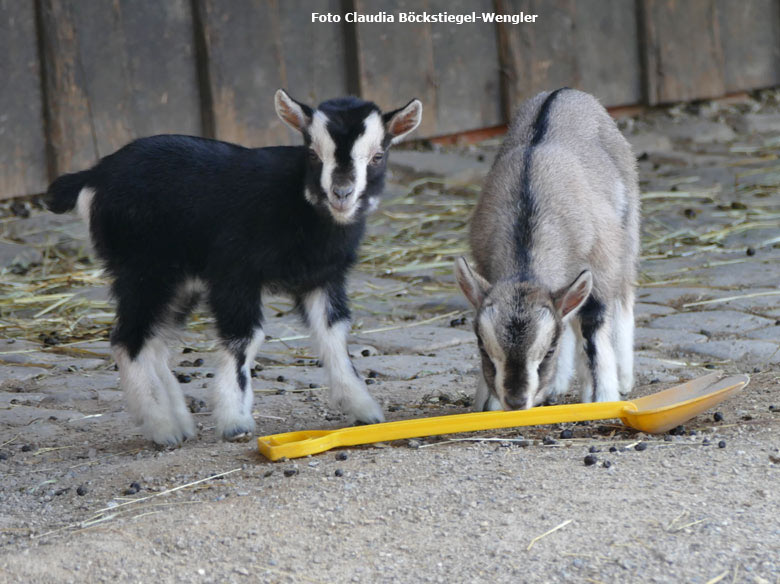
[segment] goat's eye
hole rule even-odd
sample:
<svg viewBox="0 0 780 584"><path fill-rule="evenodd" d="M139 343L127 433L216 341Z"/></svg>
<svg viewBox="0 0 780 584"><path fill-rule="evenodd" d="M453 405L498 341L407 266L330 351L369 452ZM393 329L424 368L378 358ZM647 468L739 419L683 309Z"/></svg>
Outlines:
<svg viewBox="0 0 780 584"><path fill-rule="evenodd" d="M314 162L318 162L320 159L318 155L314 149L309 147L308 152L308 156L310 160Z"/></svg>
<svg viewBox="0 0 780 584"><path fill-rule="evenodd" d="M371 160L371 164L376 165L382 162L382 161L384 157L384 152L379 151L381 152L378 152L373 156Z"/></svg>

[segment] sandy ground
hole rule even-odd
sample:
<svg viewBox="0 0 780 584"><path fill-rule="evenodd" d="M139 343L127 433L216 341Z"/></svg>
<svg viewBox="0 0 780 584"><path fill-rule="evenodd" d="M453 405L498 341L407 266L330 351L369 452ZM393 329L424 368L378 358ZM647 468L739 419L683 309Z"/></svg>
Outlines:
<svg viewBox="0 0 780 584"><path fill-rule="evenodd" d="M206 396L215 360L209 327L188 329L171 365L181 377L200 430L198 436L177 449L158 450L139 436L126 415L105 340L55 346L5 328L0 347L0 582L745 582L780 583L780 319L778 231L780 130L752 129L753 116L780 116L772 101L706 106L695 112L672 110L620 122L638 152L645 196L644 257L637 309L637 387L634 395L644 395L714 370L752 375L750 387L715 409L694 419L676 434L646 436L611 421L525 428L352 447L292 461L269 463L257 453L254 443L226 443L216 439ZM351 352L390 420L467 412L478 370L469 309L455 289L448 264L453 254L444 252L411 271L365 259L351 282L355 321ZM484 174L496 143L469 148L398 153L390 201L373 220L365 256L383 248L386 236L417 225L420 239L463 253L463 220L476 195L466 187ZM263 347L254 384L258 433L338 427L344 422L326 403L323 374L303 340L278 341L303 332L283 299L272 299L268 327L272 340ZM34 210L30 219L2 219L6 238L38 250L41 242L23 229L46 215ZM450 186L415 190L413 202L402 197L417 178L430 175L447 178ZM71 248L84 236L73 223L57 224ZM403 214L426 207L427 220ZM24 315L5 311L0 323ZM81 291L103 298L104 288Z"/></svg>

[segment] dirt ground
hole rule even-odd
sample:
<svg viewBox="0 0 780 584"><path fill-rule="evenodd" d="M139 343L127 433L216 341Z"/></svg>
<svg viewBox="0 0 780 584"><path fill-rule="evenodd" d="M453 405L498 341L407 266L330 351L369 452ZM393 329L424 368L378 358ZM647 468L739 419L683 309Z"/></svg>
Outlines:
<svg viewBox="0 0 780 584"><path fill-rule="evenodd" d="M0 212L1 240L22 247L33 262L12 261L3 269L0 338L0 582L615 582L780 583L780 297L777 293L780 276L780 107L776 92L741 101L678 107L620 121L639 156L644 205L643 260L637 308L637 397L716 370L751 374L749 388L669 435L643 435L611 421L524 428L410 440L343 449L296 460L271 463L258 454L255 443L225 443L216 438L206 399L215 361L209 316L201 313L184 333L172 363L198 422L199 436L176 449L157 449L138 434L125 414L105 336L112 318L104 287L75 217L55 218L24 201ZM449 265L465 248L465 222L498 141L473 146L396 151L386 204L373 216L361 263L350 285L355 322L351 353L390 420L467 412L479 371L468 306L456 290ZM285 298L266 301L270 339L262 349L253 383L258 434L340 426L344 421L327 406L321 371Z"/></svg>

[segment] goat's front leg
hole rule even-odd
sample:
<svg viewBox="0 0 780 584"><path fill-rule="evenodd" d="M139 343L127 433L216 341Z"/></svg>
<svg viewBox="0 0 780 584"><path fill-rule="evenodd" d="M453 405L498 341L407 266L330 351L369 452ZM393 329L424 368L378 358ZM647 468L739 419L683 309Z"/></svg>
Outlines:
<svg viewBox="0 0 780 584"><path fill-rule="evenodd" d="M617 365L612 336L612 328L615 312L602 302L592 297L580 311L581 327L587 365L593 385L583 383L582 402L597 402L616 401L620 400L617 370ZM588 385L593 389L588 392Z"/></svg>
<svg viewBox="0 0 780 584"><path fill-rule="evenodd" d="M504 409L500 402L492 393L484 377L484 374L480 372L475 395L473 407L474 411L478 412L489 411L499 411Z"/></svg>
<svg viewBox="0 0 780 584"><path fill-rule="evenodd" d="M262 314L260 306L259 287L242 287L237 281L231 284L226 281L211 288L209 299L215 316L221 343L220 357L212 389L213 411L218 433L226 440L237 441L247 439L254 430L255 425L252 413L253 396L251 369L256 355L265 337L262 326Z"/></svg>
<svg viewBox="0 0 780 584"><path fill-rule="evenodd" d="M343 285L314 290L303 297L300 303L304 317L311 331L314 342L329 378L330 396L331 404L347 415L350 423L371 424L385 421L381 408L370 395L363 380L358 374L349 357L347 346L347 337L350 329L349 312L346 295Z"/></svg>

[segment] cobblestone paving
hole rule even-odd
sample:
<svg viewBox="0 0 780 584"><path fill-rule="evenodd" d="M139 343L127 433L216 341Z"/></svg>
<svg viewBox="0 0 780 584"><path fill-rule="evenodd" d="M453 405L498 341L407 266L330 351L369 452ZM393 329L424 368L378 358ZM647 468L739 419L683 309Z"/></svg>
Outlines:
<svg viewBox="0 0 780 584"><path fill-rule="evenodd" d="M603 563L584 554L561 559L554 547L549 564L532 566L541 580L577 581L705 581L723 572L747 568L757 582L780 582L778 505L778 384L780 363L780 94L769 92L760 99L679 107L619 121L638 154L643 194L643 256L637 300L636 362L637 396L714 369L754 374L750 397L723 406L735 437L755 426L759 456L752 471L758 503L776 519L746 536L751 552L722 550L717 570L686 572L681 559L636 556L635 552L602 551ZM125 414L105 335L112 320L104 283L90 257L85 228L72 216L55 216L19 202L0 217L0 264L3 270L0 309L0 579L3 567L17 574L37 574L23 557L38 544L90 526L84 522L135 480L154 493L236 465L244 467L238 495L259 489L268 466L246 447L217 442L208 413L208 387L215 362L209 315L201 313L182 335L182 348L172 363L199 423L200 437L176 451L157 451L140 439ZM499 141L490 141L476 146L395 152L392 178L383 207L375 216L350 288L355 322L350 351L390 420L467 411L479 371L468 306L455 288L451 259L465 252L466 219ZM341 417L328 408L322 389L323 377L287 298L266 299L269 341L262 347L254 380L258 432L267 433L341 424ZM450 581L447 570L399 545L391 551L421 571L412 579L349 559L343 572L323 572L327 581ZM247 549L261 581L311 581L299 563L311 561L311 555L290 556L280 568ZM176 501L220 501L230 494L230 487L213 487ZM210 570L203 581L242 581L242 571L228 567ZM361 449L354 456L393 468L384 451ZM76 567L63 563L54 581L78 580ZM537 518L538 533L527 532L525 541L559 523L550 509L548 522ZM677 527L700 520L701 514L683 506ZM133 573L106 560L101 578ZM719 435L730 430L710 427L701 416L691 427ZM523 431L532 444L551 432L543 428ZM613 432L610 436L618 446L643 438ZM495 548L492 561L501 563L507 550ZM486 515L487 530L506 526ZM315 473L316 459L295 466ZM664 472L670 461L658 459L654 471ZM495 581L517 577L508 567ZM481 454L493 445L468 445ZM79 485L90 491L85 498L75 494ZM333 471L333 456L321 468ZM353 474L373 472L353 466ZM328 530L327 521L310 528ZM136 568L148 575L151 564ZM464 526L448 523L457 532Z"/></svg>

